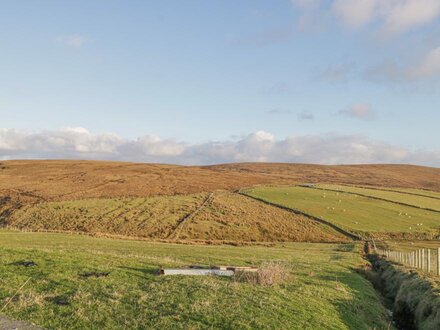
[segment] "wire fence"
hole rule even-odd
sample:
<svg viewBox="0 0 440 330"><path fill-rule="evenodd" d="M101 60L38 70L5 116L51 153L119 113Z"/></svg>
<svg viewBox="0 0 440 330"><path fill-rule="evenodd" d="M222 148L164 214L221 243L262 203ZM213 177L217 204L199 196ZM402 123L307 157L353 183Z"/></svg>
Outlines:
<svg viewBox="0 0 440 330"><path fill-rule="evenodd" d="M425 271L429 273L433 273L440 276L440 248L432 249L426 248L409 251L399 251L377 248L375 249L376 253L392 261L397 262L409 267Z"/></svg>

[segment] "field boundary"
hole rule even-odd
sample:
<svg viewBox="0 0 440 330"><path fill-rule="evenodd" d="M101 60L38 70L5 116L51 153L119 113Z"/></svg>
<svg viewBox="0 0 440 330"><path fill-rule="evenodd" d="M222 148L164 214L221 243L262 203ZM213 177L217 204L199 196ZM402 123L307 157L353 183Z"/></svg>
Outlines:
<svg viewBox="0 0 440 330"><path fill-rule="evenodd" d="M440 200L440 197L431 196L417 193L406 192L397 190L380 188L381 187L375 187L356 185L339 184L337 185L348 187L353 187L358 188L375 190L387 192L392 192L422 197L429 198L433 199ZM421 190L429 191L430 190L424 189L418 189ZM409 189L407 188L401 188L404 189ZM431 192L435 192L437 191L433 191Z"/></svg>
<svg viewBox="0 0 440 330"><path fill-rule="evenodd" d="M298 209L288 207L283 205L268 201L264 199L246 194L245 192L238 190L236 193L244 196L267 204L276 207L280 208L298 215L302 215L310 219L330 227L340 233L354 240L362 240L361 236L350 232L328 221L318 217L312 215Z"/></svg>
<svg viewBox="0 0 440 330"><path fill-rule="evenodd" d="M418 206L405 203L391 200L379 197L371 196L360 193L350 192L342 190L331 189L319 187L314 186L314 187L307 186L305 185L301 185L300 187L319 190L324 191L328 191L342 193L350 194L372 199L388 202L404 206L415 208L421 210L429 211L431 212L440 213L440 211L438 210L427 208L420 207Z"/></svg>
<svg viewBox="0 0 440 330"><path fill-rule="evenodd" d="M167 237L167 239L173 239L178 240L180 234L184 225L193 217L207 205L211 200L214 194L211 191L205 199L201 205L192 212L182 217L178 222L178 223L174 229Z"/></svg>

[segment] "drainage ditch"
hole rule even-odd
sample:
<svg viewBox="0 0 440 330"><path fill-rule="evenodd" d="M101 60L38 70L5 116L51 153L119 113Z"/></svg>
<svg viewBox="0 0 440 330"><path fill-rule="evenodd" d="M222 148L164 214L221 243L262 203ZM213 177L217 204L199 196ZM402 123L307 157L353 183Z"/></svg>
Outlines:
<svg viewBox="0 0 440 330"><path fill-rule="evenodd" d="M401 265L385 260L375 254L368 254L366 258L370 261L371 266L360 271L374 286L377 291L382 295L385 305L390 312L394 325L401 330L429 330L440 329L440 290L439 283L428 277L422 276L415 271L407 269Z"/></svg>

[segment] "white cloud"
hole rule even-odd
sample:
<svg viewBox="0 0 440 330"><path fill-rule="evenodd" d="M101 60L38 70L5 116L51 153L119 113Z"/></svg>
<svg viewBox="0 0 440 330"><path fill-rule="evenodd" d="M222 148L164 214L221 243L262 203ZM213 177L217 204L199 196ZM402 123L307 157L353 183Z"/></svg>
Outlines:
<svg viewBox="0 0 440 330"><path fill-rule="evenodd" d="M326 17L330 13L338 19L342 24L350 29L358 29L374 23L377 24L382 32L387 35L391 35L404 32L432 22L440 16L440 0L333 0L329 1L309 0L292 0L292 3L302 11L305 17L310 16L310 12L313 11L322 17ZM303 21L301 17L300 23Z"/></svg>
<svg viewBox="0 0 440 330"><path fill-rule="evenodd" d="M367 78L376 81L408 82L428 79L428 81L440 78L440 47L437 47L424 54L420 59L412 63L399 63L394 60L385 61L368 69L366 73Z"/></svg>
<svg viewBox="0 0 440 330"><path fill-rule="evenodd" d="M332 5L332 9L335 13L342 21L345 25L351 28L358 28L363 26L370 22L378 13L378 10L381 2L377 0L335 0ZM383 3L388 2L387 0L382 0Z"/></svg>
<svg viewBox="0 0 440 330"><path fill-rule="evenodd" d="M353 118L359 119L362 120L370 120L374 118L374 112L368 104L358 103L360 104L355 104L345 109L339 111L339 114Z"/></svg>
<svg viewBox="0 0 440 330"><path fill-rule="evenodd" d="M403 0L401 1L389 1L394 3L394 6L391 6L385 14L385 29L391 33L399 33L421 25L429 23L435 20L440 14L440 0Z"/></svg>
<svg viewBox="0 0 440 330"><path fill-rule="evenodd" d="M432 77L440 75L440 47L439 47L432 50L428 53L425 56L418 64L408 70L407 74L411 77L415 78L419 78Z"/></svg>
<svg viewBox="0 0 440 330"><path fill-rule="evenodd" d="M374 141L358 135L293 135L283 139L277 139L273 134L263 131L259 131L237 139L222 141L213 141L197 144L190 144L169 139L163 139L153 135L149 135L135 139L124 139L113 134L94 134L83 128L70 128L54 131L30 132L4 128L0 130L0 159L23 159L28 158L61 159L98 159L149 162L185 164L208 164L230 162L256 161L317 163L325 164L372 163L410 163L436 166L440 166L440 151L424 151L412 150L378 141Z"/></svg>
<svg viewBox="0 0 440 330"><path fill-rule="evenodd" d="M57 40L58 42L73 48L80 48L89 40L85 37L77 34L72 34L74 35L62 36L58 37Z"/></svg>

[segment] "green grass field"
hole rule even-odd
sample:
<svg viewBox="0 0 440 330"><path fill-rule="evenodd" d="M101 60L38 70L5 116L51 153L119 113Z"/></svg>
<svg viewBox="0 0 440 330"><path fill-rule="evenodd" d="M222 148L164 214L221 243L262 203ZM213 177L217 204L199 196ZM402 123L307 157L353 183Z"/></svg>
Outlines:
<svg viewBox="0 0 440 330"><path fill-rule="evenodd" d="M207 328L240 329L388 329L386 312L371 284L353 270L364 262L358 253L359 245L292 243L271 247L255 246L242 247L182 245L119 240L76 235L41 233L26 233L0 230L0 306L4 306L7 300L30 277L29 282L2 312L8 316L33 322L49 329L146 329L203 329ZM167 277L154 275L159 266L179 267L191 264L211 265L216 264L259 265L268 260L279 260L286 264L292 275L287 283L269 287L235 281L230 278L210 277ZM97 278L80 276L87 272L109 272L108 276ZM15 263L24 260L33 260L37 266L23 267Z"/></svg>
<svg viewBox="0 0 440 330"><path fill-rule="evenodd" d="M373 189L373 188L387 191L393 191L410 194L417 195L418 195L440 199L440 192L425 190L427 189L420 189L404 188L400 188L380 187L381 188L373 187L369 187L365 186L364 188L368 188Z"/></svg>
<svg viewBox="0 0 440 330"><path fill-rule="evenodd" d="M326 191L311 188L299 187L258 187L244 191L247 194L271 202L303 211L311 215L322 218L350 231L360 233L421 233L425 232L432 233L437 233L440 227L440 214L407 206L403 206L395 203L383 201L346 193Z"/></svg>
<svg viewBox="0 0 440 330"><path fill-rule="evenodd" d="M437 199L429 197L425 197L418 195L381 190L364 188L355 187L342 185L335 185L321 184L316 186L323 189L336 190L345 192L349 192L373 197L380 198L399 203L403 203L417 207L440 211L440 199Z"/></svg>

